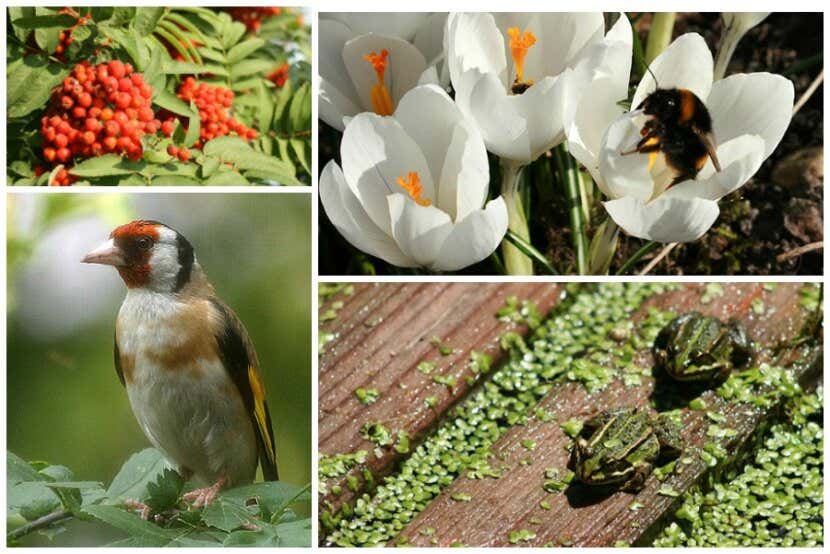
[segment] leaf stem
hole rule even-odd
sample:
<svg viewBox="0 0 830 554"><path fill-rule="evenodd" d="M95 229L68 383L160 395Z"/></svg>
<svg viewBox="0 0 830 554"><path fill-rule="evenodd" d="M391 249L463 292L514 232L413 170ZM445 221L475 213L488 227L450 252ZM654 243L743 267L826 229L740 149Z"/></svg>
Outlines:
<svg viewBox="0 0 830 554"><path fill-rule="evenodd" d="M507 208L508 218L508 229L527 243L530 243L529 227L525 215L519 190L519 180L521 172L524 166L510 162L506 160L501 160L502 177L501 192ZM531 259L526 255L510 241L502 241L502 249L505 267L509 275L533 275L533 265Z"/></svg>
<svg viewBox="0 0 830 554"><path fill-rule="evenodd" d="M550 275L557 275L559 274L555 267L550 262L547 258L527 241L523 239L517 234L511 230L509 228L504 238L508 241L525 255L534 260L547 270Z"/></svg>
<svg viewBox="0 0 830 554"><path fill-rule="evenodd" d="M653 15L652 23L647 42L645 54L645 60L646 64L650 64L658 55L664 51L671 41L675 20L675 12L658 12Z"/></svg>
<svg viewBox="0 0 830 554"><path fill-rule="evenodd" d="M8 541L16 541L33 532L47 528L52 525L73 517L71 512L64 510L58 510L29 522L19 527L8 533L7 538Z"/></svg>
<svg viewBox="0 0 830 554"><path fill-rule="evenodd" d="M578 273L582 275L588 274L588 245L586 233L586 221L583 216L580 185L577 165L569 154L566 147L563 143L554 150L554 154L558 169L559 175L563 185L568 205L570 222L572 234L572 241L576 257Z"/></svg>
<svg viewBox="0 0 830 554"><path fill-rule="evenodd" d="M616 275L624 275L644 256L659 246L659 243L654 241L649 241L638 250L617 270Z"/></svg>

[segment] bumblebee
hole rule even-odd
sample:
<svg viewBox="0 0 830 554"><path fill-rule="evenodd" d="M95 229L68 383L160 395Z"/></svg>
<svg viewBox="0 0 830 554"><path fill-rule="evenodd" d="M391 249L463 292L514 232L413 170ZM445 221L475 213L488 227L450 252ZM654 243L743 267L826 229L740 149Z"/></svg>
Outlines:
<svg viewBox="0 0 830 554"><path fill-rule="evenodd" d="M663 153L666 163L674 172L675 176L669 187L688 179L694 179L710 157L717 172L721 170L714 143L711 117L704 103L690 90L681 88L666 89L658 88L643 100L637 108L650 117L640 131L641 138L634 149L620 153L624 155L636 153Z"/></svg>

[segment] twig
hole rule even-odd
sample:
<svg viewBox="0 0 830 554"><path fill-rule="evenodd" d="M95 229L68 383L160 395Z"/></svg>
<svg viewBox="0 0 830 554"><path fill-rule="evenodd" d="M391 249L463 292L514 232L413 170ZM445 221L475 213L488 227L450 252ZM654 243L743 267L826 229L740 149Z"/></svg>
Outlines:
<svg viewBox="0 0 830 554"><path fill-rule="evenodd" d="M813 81L805 92L804 92L795 105L793 109L793 116L802 108L823 82L824 73L823 69L819 74Z"/></svg>
<svg viewBox="0 0 830 554"><path fill-rule="evenodd" d="M46 528L54 524L73 517L72 513L64 510L58 510L34 520L10 532L7 537L9 541L17 540L35 531Z"/></svg>
<svg viewBox="0 0 830 554"><path fill-rule="evenodd" d="M778 255L775 261L781 262L791 258L798 257L806 253L823 248L823 241L818 241L816 242L810 243L793 249Z"/></svg>
<svg viewBox="0 0 830 554"><path fill-rule="evenodd" d="M679 244L675 242L667 245L656 255L638 275L646 275L665 257Z"/></svg>

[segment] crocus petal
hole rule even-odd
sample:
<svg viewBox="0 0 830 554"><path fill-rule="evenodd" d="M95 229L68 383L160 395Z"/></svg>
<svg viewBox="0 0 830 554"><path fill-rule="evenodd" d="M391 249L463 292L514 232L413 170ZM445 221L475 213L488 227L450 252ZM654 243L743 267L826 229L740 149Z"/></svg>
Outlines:
<svg viewBox="0 0 830 554"><path fill-rule="evenodd" d="M651 63L650 68L656 78L660 88L671 88L675 87L689 89L705 102L712 87L713 75L713 61L711 53L703 38L698 33L688 33L679 37L674 41ZM652 92L656 87L653 77L647 72L642 79L632 100L632 108L638 107L648 94Z"/></svg>
<svg viewBox="0 0 830 554"><path fill-rule="evenodd" d="M508 221L507 210L503 198L499 197L488 202L484 209L480 209L472 212L453 228L452 232L446 239L432 268L436 270L449 271L455 271L476 263L484 259L494 252L502 240L507 230Z"/></svg>
<svg viewBox="0 0 830 554"><path fill-rule="evenodd" d="M377 83L377 75L371 64L365 60L364 56L372 52L380 53L384 49L389 51L388 67L384 76L384 81L395 104L402 98L405 93L416 86L421 75L426 68L426 62L423 55L415 46L401 39L372 33L368 33L354 38L347 42L343 49L343 60L364 108L368 111L374 110L371 100L371 90Z"/></svg>
<svg viewBox="0 0 830 554"><path fill-rule="evenodd" d="M627 197L605 202L604 206L610 217L630 235L640 238L664 243L693 241L699 238L712 226L719 214L718 203L709 199L672 197L667 193L648 203L633 197Z"/></svg>
<svg viewBox="0 0 830 554"><path fill-rule="evenodd" d="M591 13L573 12L545 12L538 15L541 28L540 34L543 38L541 43L531 48L531 53L540 45L539 54L545 62L544 75L557 75L569 67L573 67L581 58L590 46L601 41L604 34L604 19L602 14L598 12Z"/></svg>
<svg viewBox="0 0 830 554"><path fill-rule="evenodd" d="M417 267L417 263L402 252L390 235L382 231L369 217L357 198L350 189L340 168L334 161L330 161L324 168L320 176L319 183L321 202L329 219L347 241L360 250L394 265L402 267Z"/></svg>
<svg viewBox="0 0 830 554"><path fill-rule="evenodd" d="M433 206L420 206L403 194L392 194L387 197L388 207L392 223L392 233L395 240L403 252L423 267L430 267L436 258L441 246L452 231L453 226L448 214Z"/></svg>
<svg viewBox="0 0 830 554"><path fill-rule="evenodd" d="M706 101L713 123L715 137L719 144L745 134L761 136L765 143L763 159L766 159L775 149L782 138L792 118L794 89L791 81L779 75L768 73L753 73L732 75L715 83Z"/></svg>
<svg viewBox="0 0 830 554"><path fill-rule="evenodd" d="M481 74L493 73L505 91L507 84L507 64L505 56L505 43L492 15L488 13L451 13L447 20L447 61L453 85L458 91L462 82L461 76L471 70L478 70Z"/></svg>
<svg viewBox="0 0 830 554"><path fill-rule="evenodd" d="M387 195L405 192L396 182L399 177L406 177L409 172L418 172L423 190L423 198L434 201L434 187L430 171L419 147L394 118L364 112L354 117L346 127L341 144L341 158L346 181L372 220L385 232L391 234Z"/></svg>
<svg viewBox="0 0 830 554"><path fill-rule="evenodd" d="M360 107L351 99L343 94L331 83L321 78L319 82L318 112L319 118L329 125L341 131L345 128L346 122L343 118L348 118L362 111Z"/></svg>
<svg viewBox="0 0 830 554"><path fill-rule="evenodd" d="M654 186L648 165L648 155L635 153L622 155L622 152L628 152L632 150L640 139L640 130L644 122L644 116L638 111L626 113L614 120L605 132L599 154L599 170L603 177L603 192L612 199L627 196L631 196L646 202L652 195L654 191Z"/></svg>
<svg viewBox="0 0 830 554"><path fill-rule="evenodd" d="M547 76L533 85L523 94L510 96L507 100L514 105L517 112L523 116L528 132L530 155L526 158L509 158L517 161L527 163L531 162L544 152L556 146L565 139L564 128L564 112L568 107L569 101L576 105L576 98L568 95L574 92L569 85L569 80L573 78L574 73L571 69L567 69L562 73L554 77Z"/></svg>
<svg viewBox="0 0 830 554"><path fill-rule="evenodd" d="M523 163L532 162L528 126L528 121L516 102L518 97L508 95L501 83L495 75L488 73L479 78L469 95L469 115L476 123L489 151L503 158Z"/></svg>
<svg viewBox="0 0 830 554"><path fill-rule="evenodd" d="M320 20L332 19L340 21L351 29L353 35L365 34L374 32L396 37L409 41L413 39L417 30L427 17L428 13L382 12L367 13L349 12L327 12L320 14Z"/></svg>
<svg viewBox="0 0 830 554"><path fill-rule="evenodd" d="M760 167L764 159L764 141L761 137L753 135L743 135L718 146L717 151L722 171L716 172L710 159L695 180L689 180L679 183L667 191L664 195L674 196L693 197L699 197L716 201L744 185Z"/></svg>
<svg viewBox="0 0 830 554"><path fill-rule="evenodd" d="M489 180L489 168L486 150L480 136L474 126L467 124L455 126L452 132L452 136L440 177L437 194L439 207L448 213L454 222L459 222L474 210L480 209L487 197Z"/></svg>
<svg viewBox="0 0 830 554"><path fill-rule="evenodd" d="M448 13L443 12L430 14L427 19L419 27L414 39L414 44L424 55L428 65L435 68L438 81L442 87L446 88L450 84L449 71L446 61L444 46L445 42L445 32Z"/></svg>

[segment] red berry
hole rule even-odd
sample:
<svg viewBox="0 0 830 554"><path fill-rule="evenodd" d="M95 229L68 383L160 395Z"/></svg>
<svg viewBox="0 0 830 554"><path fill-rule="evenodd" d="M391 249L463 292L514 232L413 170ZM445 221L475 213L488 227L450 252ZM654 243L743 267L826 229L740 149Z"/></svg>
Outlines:
<svg viewBox="0 0 830 554"><path fill-rule="evenodd" d="M161 124L161 129L163 134L167 136L171 136L174 131L175 126L172 120L167 120Z"/></svg>
<svg viewBox="0 0 830 554"><path fill-rule="evenodd" d="M106 150L111 152L115 150L117 146L117 139L113 136L107 136L103 141L103 145Z"/></svg>
<svg viewBox="0 0 830 554"><path fill-rule="evenodd" d="M64 134L58 134L55 138L53 142L58 148L62 148L67 146L69 141L67 136Z"/></svg>
<svg viewBox="0 0 830 554"><path fill-rule="evenodd" d="M113 75L117 79L123 78L126 72L124 64L118 60L112 60L108 65L109 73Z"/></svg>
<svg viewBox="0 0 830 554"><path fill-rule="evenodd" d="M183 148L178 151L178 156L179 160L184 162L188 161L191 157L191 154L189 150L185 148Z"/></svg>
<svg viewBox="0 0 830 554"><path fill-rule="evenodd" d="M86 131L82 136L84 144L91 145L95 142L96 134L90 131Z"/></svg>
<svg viewBox="0 0 830 554"><path fill-rule="evenodd" d="M56 152L55 148L47 147L43 149L43 153L44 157L48 162L52 162L55 158L56 156Z"/></svg>
<svg viewBox="0 0 830 554"><path fill-rule="evenodd" d="M56 157L59 161L64 162L68 161L71 157L71 153L69 149L64 147L65 148L59 148L56 153Z"/></svg>
<svg viewBox="0 0 830 554"><path fill-rule="evenodd" d="M177 157L178 155L179 150L176 146L171 144L167 148L167 152L170 156Z"/></svg>

